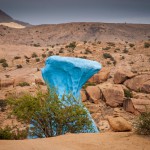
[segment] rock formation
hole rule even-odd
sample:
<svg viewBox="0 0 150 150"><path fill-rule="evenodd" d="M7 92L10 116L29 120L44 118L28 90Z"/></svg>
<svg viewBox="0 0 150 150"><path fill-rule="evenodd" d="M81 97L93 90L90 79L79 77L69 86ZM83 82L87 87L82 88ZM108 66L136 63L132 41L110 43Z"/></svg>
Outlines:
<svg viewBox="0 0 150 150"><path fill-rule="evenodd" d="M46 65L42 70L42 75L48 87L52 88L56 88L59 98L61 99L64 94L73 94L73 95L78 101L82 106L82 104L80 96L80 91L82 87L91 76L92 76L101 69L101 65L97 62L84 59L67 57L54 56L50 56L46 61ZM98 132L98 130L90 114L87 109L87 111L89 118L92 122L92 130L86 129L87 132Z"/></svg>

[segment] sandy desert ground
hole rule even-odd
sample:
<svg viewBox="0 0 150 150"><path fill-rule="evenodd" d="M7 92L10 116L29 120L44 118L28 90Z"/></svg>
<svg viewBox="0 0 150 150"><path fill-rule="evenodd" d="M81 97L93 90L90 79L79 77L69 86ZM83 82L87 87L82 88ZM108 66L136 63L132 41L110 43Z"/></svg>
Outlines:
<svg viewBox="0 0 150 150"><path fill-rule="evenodd" d="M149 150L150 148L150 137L140 136L134 134L130 132L126 133L118 132L120 133L109 132L105 132L107 133L91 134L69 134L51 138L44 139L26 140L21 140L15 141L11 140L9 141L3 140L5 141L0 141L0 150L112 150Z"/></svg>

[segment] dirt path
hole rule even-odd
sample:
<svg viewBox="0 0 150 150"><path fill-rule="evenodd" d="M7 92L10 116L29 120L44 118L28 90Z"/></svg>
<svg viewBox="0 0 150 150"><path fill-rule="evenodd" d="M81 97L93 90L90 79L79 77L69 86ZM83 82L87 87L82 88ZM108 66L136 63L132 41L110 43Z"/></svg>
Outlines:
<svg viewBox="0 0 150 150"><path fill-rule="evenodd" d="M20 140L16 141L10 140L11 141L1 140L0 143L0 150L149 150L150 148L150 137L140 136L136 135L132 133L119 133L107 132L109 133L91 134L69 134L67 135L44 139L26 140Z"/></svg>

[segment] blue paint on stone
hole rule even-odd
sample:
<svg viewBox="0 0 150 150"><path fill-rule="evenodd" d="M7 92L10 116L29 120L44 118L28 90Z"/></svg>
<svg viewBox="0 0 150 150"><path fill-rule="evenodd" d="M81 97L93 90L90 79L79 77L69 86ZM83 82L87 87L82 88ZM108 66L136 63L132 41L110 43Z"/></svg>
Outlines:
<svg viewBox="0 0 150 150"><path fill-rule="evenodd" d="M42 70L42 75L48 87L52 88L54 87L56 88L60 99L61 99L64 94L73 94L74 97L82 104L80 96L80 91L82 87L87 81L90 77L91 77L101 69L101 64L95 61L88 60L79 58L67 57L56 56L52 56L48 58L47 58L44 69L43 67ZM89 131L87 128L87 132L99 132L88 110L85 108L87 111L89 118L92 122L92 130Z"/></svg>

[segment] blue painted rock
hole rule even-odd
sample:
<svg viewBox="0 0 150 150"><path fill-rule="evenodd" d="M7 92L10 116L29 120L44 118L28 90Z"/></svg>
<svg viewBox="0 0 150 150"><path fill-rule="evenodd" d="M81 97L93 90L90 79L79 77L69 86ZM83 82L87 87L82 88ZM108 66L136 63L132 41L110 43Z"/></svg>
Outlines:
<svg viewBox="0 0 150 150"><path fill-rule="evenodd" d="M78 58L69 57L51 56L46 60L46 64L45 68L42 69L42 74L43 78L48 86L51 87L55 87L58 89L58 93L60 97L61 99L61 97L64 93L67 94L71 92L74 96L74 97L78 99L80 96L80 91L82 87L90 77L91 77L101 69L101 65L98 62L84 59Z"/></svg>
<svg viewBox="0 0 150 150"><path fill-rule="evenodd" d="M56 88L60 100L65 93L66 95L71 93L75 98L81 106L83 106L80 96L80 91L82 87L90 77L91 77L101 69L101 65L98 62L84 59L78 58L66 57L54 56L50 56L46 61L45 67L42 70L42 75L45 82L49 88ZM92 122L92 127L91 125L90 129L91 130L87 129L83 131L90 132L99 132L88 110L85 108L88 114L89 118ZM32 127L32 124L29 126ZM35 138L33 137L28 137L31 138Z"/></svg>

